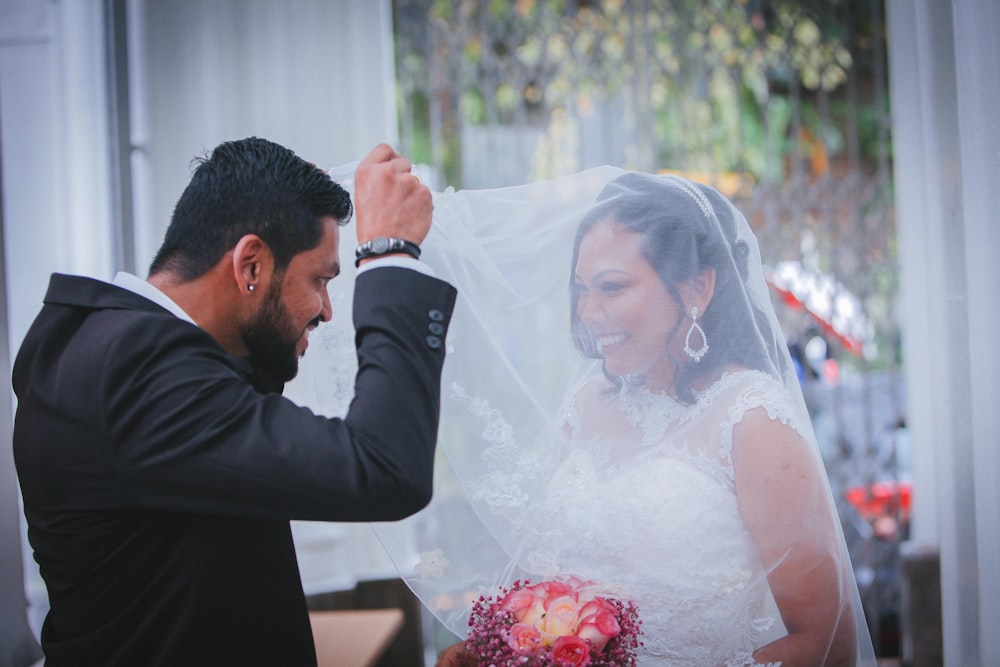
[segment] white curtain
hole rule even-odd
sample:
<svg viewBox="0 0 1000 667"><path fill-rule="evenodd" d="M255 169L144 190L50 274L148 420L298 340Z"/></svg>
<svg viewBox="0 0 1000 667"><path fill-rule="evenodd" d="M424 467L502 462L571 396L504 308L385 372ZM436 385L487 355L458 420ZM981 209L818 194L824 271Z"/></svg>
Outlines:
<svg viewBox="0 0 1000 667"><path fill-rule="evenodd" d="M996 130L996 112L1000 105L1000 43L1000 4L993 0L888 0L888 12L894 163L903 295L905 368L908 376L909 416L914 452L913 550L936 550L940 554L944 664L968 667L1000 665L1000 527L1000 484L1000 351L997 346L1000 237L996 216L1000 206L1000 134Z"/></svg>
<svg viewBox="0 0 1000 667"><path fill-rule="evenodd" d="M39 308L52 270L106 276L111 270L111 236L104 60L101 0L60 3L25 0L0 0L0 170L2 174L4 306L3 367L7 372L20 342ZM3 384L0 428L7 446L0 448L0 569L3 579L0 643L0 664L25 665L36 654L31 649L47 605L46 595L27 547L10 447L10 415L15 401L8 380Z"/></svg>

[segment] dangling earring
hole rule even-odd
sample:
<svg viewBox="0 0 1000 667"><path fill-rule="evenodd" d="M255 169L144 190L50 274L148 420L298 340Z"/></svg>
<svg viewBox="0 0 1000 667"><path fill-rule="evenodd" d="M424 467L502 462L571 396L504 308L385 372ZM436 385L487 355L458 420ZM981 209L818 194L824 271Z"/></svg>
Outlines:
<svg viewBox="0 0 1000 667"><path fill-rule="evenodd" d="M685 341L684 351L694 362L698 363L705 355L709 349L707 338L703 329L697 322L697 318L699 310L697 306L691 306L691 316L692 322L686 334ZM696 350L691 348L691 341L692 333L697 331L701 338L702 344L700 348Z"/></svg>

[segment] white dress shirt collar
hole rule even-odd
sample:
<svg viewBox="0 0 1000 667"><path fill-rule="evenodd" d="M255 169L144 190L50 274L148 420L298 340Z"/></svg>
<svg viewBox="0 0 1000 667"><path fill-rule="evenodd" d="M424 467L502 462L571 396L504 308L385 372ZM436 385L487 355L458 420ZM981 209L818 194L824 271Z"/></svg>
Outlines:
<svg viewBox="0 0 1000 667"><path fill-rule="evenodd" d="M150 283L132 274L120 271L116 275L111 284L132 292L151 301L164 308L179 318L197 326L196 322L178 305L165 294Z"/></svg>

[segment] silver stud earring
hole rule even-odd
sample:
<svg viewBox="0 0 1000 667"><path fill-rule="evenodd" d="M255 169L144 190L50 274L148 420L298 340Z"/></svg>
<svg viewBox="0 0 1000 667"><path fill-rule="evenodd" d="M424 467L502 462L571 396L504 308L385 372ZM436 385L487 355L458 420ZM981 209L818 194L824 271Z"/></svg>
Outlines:
<svg viewBox="0 0 1000 667"><path fill-rule="evenodd" d="M255 286L252 284L248 284L247 287L248 292L252 293L254 290Z"/></svg>
<svg viewBox="0 0 1000 667"><path fill-rule="evenodd" d="M685 341L684 352L696 363L700 362L710 348L704 331L701 326L697 323L697 318L699 310L697 306L692 306L691 311L691 316L692 322L686 334ZM702 342L701 347L696 350L691 348L691 340L692 334L696 331L700 335Z"/></svg>

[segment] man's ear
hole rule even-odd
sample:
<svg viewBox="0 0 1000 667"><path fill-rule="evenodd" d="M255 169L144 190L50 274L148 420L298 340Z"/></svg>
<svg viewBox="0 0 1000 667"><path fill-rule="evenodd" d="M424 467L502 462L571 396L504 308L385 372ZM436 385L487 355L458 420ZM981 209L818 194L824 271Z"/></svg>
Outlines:
<svg viewBox="0 0 1000 667"><path fill-rule="evenodd" d="M689 313L692 306L697 306L699 314L704 313L714 294L716 279L716 269L709 267L680 286L680 291L687 313Z"/></svg>
<svg viewBox="0 0 1000 667"><path fill-rule="evenodd" d="M256 234L247 234L240 238L234 247L232 254L232 265L234 278L241 292L249 295L260 289L265 285L273 263L273 257L267 244Z"/></svg>

